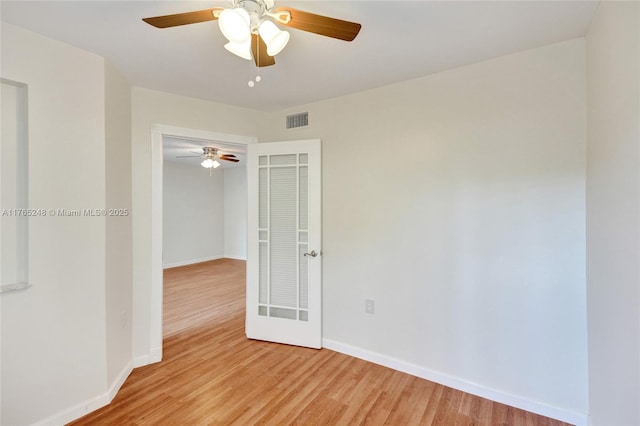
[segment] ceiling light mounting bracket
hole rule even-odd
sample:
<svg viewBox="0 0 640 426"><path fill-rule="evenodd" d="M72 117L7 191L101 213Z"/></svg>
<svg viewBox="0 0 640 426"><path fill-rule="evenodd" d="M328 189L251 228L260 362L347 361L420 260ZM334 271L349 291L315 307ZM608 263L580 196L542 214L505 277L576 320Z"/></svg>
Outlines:
<svg viewBox="0 0 640 426"><path fill-rule="evenodd" d="M289 23L291 20L291 12L287 11L279 11L277 12L266 12L265 15L270 17L277 21L278 22L285 25Z"/></svg>

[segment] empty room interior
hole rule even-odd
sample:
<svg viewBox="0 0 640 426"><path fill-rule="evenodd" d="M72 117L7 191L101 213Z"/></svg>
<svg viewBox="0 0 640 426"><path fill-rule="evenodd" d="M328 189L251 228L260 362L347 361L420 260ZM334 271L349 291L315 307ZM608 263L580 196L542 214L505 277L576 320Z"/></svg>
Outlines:
<svg viewBox="0 0 640 426"><path fill-rule="evenodd" d="M640 1L319 1L253 0L197 1L5 1L0 2L1 151L0 424L6 426L81 424L517 424L640 425Z"/></svg>

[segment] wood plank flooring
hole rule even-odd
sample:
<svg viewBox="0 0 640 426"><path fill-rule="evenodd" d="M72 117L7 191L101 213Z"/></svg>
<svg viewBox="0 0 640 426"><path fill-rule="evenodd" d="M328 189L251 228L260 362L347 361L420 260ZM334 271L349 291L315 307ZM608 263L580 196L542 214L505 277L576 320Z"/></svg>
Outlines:
<svg viewBox="0 0 640 426"><path fill-rule="evenodd" d="M83 425L376 425L534 425L558 426L564 423L500 404L326 349L316 350L249 340L244 335L244 321L245 265L243 261L223 259L209 262L166 270L164 296L164 356L162 362L134 370L111 404L72 423L76 426Z"/></svg>

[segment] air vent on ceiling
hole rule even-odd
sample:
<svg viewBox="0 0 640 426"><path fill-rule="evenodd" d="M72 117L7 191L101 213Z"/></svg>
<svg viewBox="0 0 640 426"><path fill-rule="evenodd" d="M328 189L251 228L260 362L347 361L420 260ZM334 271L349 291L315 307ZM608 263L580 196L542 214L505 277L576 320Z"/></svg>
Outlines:
<svg viewBox="0 0 640 426"><path fill-rule="evenodd" d="M304 113L299 113L286 116L286 129L289 129L301 127L308 126L308 112L302 112Z"/></svg>

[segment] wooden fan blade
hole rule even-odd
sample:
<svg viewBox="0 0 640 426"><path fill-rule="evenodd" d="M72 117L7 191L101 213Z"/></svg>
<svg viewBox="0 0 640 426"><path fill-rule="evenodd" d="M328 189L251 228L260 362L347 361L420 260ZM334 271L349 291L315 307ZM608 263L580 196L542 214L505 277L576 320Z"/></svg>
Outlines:
<svg viewBox="0 0 640 426"><path fill-rule="evenodd" d="M190 24L214 20L216 20L219 12L225 9L221 8L212 8L203 10L183 13L147 18L141 19L145 22L157 28L165 28Z"/></svg>
<svg viewBox="0 0 640 426"><path fill-rule="evenodd" d="M176 158L188 158L203 157L200 155L191 155L187 156L176 156Z"/></svg>
<svg viewBox="0 0 640 426"><path fill-rule="evenodd" d="M219 156L220 159L226 161L236 162L236 163L240 161L240 160L232 158L227 158L223 156Z"/></svg>
<svg viewBox="0 0 640 426"><path fill-rule="evenodd" d="M230 157L234 158L237 157L233 154L219 154L219 156L226 157Z"/></svg>
<svg viewBox="0 0 640 426"><path fill-rule="evenodd" d="M305 31L317 34L347 41L353 41L358 34L361 28L361 24L328 17L307 12L288 7L279 7L274 10L276 14L283 12L288 12L291 18L288 22L278 19L278 22L286 26Z"/></svg>
<svg viewBox="0 0 640 426"><path fill-rule="evenodd" d="M275 64L275 59L267 54L267 47L265 43L259 35L252 34L252 39L251 48L254 60L256 66L261 67L270 66Z"/></svg>

